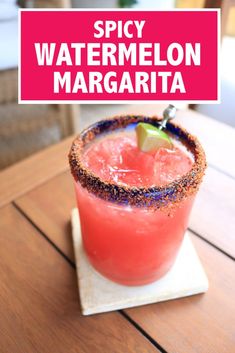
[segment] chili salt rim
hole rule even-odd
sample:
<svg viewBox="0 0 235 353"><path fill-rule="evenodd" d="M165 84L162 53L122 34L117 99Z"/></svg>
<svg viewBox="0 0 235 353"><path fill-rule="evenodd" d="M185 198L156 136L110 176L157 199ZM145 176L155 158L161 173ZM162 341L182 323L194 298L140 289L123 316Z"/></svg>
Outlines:
<svg viewBox="0 0 235 353"><path fill-rule="evenodd" d="M194 156L194 162L190 171L181 177L166 185L158 187L157 186L149 187L133 187L106 181L97 176L82 163L82 151L85 145L93 140L99 134L105 132L112 131L118 128L123 128L133 123L143 122L150 123L155 126L159 126L160 118L156 116L150 117L139 115L124 115L102 120L90 126L79 134L75 139L72 144L69 155L69 161L72 174L76 182L79 181L81 185L96 196L102 199L120 204L130 205L140 207L147 207L157 209L172 206L180 202L184 199L195 194L202 180L206 166L206 160L204 151L198 139L183 128L172 122L168 122L166 126L166 130L180 139L180 140Z"/></svg>

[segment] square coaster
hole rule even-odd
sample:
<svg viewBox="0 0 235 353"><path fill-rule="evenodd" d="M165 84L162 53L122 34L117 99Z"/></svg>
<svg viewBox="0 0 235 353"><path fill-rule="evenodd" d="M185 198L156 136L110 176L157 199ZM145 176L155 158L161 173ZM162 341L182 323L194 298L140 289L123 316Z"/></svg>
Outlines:
<svg viewBox="0 0 235 353"><path fill-rule="evenodd" d="M208 288L208 280L203 268L188 234L185 234L184 240L174 265L170 271L162 278L153 283L147 285L130 287L117 284L107 279L94 270L90 264L84 252L81 236L79 215L77 209L72 209L72 230L79 288L81 305L83 315L87 315L127 308L188 296L206 292Z"/></svg>

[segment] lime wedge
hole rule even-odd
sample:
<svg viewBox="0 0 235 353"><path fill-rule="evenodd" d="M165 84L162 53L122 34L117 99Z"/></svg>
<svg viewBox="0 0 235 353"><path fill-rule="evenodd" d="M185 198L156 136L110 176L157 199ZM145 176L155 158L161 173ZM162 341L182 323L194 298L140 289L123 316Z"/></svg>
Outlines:
<svg viewBox="0 0 235 353"><path fill-rule="evenodd" d="M143 151L144 152L150 152L155 151L162 147L170 149L172 149L173 145L172 141L169 137L165 132L150 124L141 122L136 126L137 141L139 149Z"/></svg>

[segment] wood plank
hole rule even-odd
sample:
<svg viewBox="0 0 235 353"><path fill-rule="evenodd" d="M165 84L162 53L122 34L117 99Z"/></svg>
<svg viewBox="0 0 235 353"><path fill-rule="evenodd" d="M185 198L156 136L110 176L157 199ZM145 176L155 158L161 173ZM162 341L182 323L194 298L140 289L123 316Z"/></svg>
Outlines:
<svg viewBox="0 0 235 353"><path fill-rule="evenodd" d="M1 313L0 317L1 347L1 352L8 353L38 352L42 353L61 352L107 353L111 351L117 353L129 352L134 353L159 352L153 345L122 316L118 313L111 313L104 315L81 317L78 298L75 271L71 266L34 228L13 206L9 205L0 209L0 301Z"/></svg>
<svg viewBox="0 0 235 353"><path fill-rule="evenodd" d="M126 311L128 314L169 352L212 353L216 352L225 353L232 352L232 348L234 344L233 330L234 320L231 315L234 309L233 293L235 289L234 273L234 266L232 260L205 242L194 236L196 248L209 277L210 285L208 293L204 295L140 308ZM73 198L73 188L66 189L64 193L60 191L60 199L54 190L59 189L59 185L65 185L70 182L70 177L67 172L62 175L58 176L44 185L26 195L17 201L17 205L22 208L33 221L60 247L61 242L60 237L71 244L61 248L72 260L72 247L68 227L65 226L69 220L71 207L74 203ZM47 195L50 191L55 197L46 204ZM57 205L61 208L57 213ZM52 205L54 205L54 209L51 213ZM54 230L51 222L54 222ZM63 201L65 206L62 207Z"/></svg>
<svg viewBox="0 0 235 353"><path fill-rule="evenodd" d="M27 215L66 255L72 259L74 259L74 254L72 244L71 226L70 217L71 211L76 205L75 196L72 177L69 171L68 171L52 179L21 197L15 201L16 205L22 209Z"/></svg>
<svg viewBox="0 0 235 353"><path fill-rule="evenodd" d="M235 214L235 180L212 168L208 168L203 182L198 195L196 198L190 219L190 228L230 255L235 259L235 240L234 236L235 232L235 224L234 220Z"/></svg>
<svg viewBox="0 0 235 353"><path fill-rule="evenodd" d="M235 226L233 221L235 212L235 206L234 202L235 196L235 180L209 167L198 195L196 199L190 220L189 228L198 233L206 239L235 258L235 244L234 240ZM65 173L56 177L22 197L16 200L16 203L43 231L49 235L50 239L58 245L66 255L72 257L73 253L71 242L66 240L70 229L70 211L75 205L75 201L72 178L69 171Z"/></svg>
<svg viewBox="0 0 235 353"><path fill-rule="evenodd" d="M68 160L67 156L73 137L69 137L58 144L54 145L39 152L22 161L17 163L10 167L0 172L0 207L10 202L16 198L51 178L68 169Z"/></svg>
<svg viewBox="0 0 235 353"><path fill-rule="evenodd" d="M192 235L193 241L200 257L209 279L209 291L205 294L199 295L194 297L181 299L127 310L126 313L155 339L169 352L180 353L190 352L191 353L212 353L216 352L225 353L233 353L235 345L235 318L234 314L235 310L235 305L233 293L235 292L235 269L234 262L229 258L197 237Z"/></svg>

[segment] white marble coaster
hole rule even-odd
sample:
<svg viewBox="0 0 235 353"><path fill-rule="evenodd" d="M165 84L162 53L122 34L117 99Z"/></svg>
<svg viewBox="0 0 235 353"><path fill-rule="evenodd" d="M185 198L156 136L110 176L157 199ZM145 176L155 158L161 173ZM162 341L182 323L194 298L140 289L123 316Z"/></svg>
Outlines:
<svg viewBox="0 0 235 353"><path fill-rule="evenodd" d="M87 315L104 312L143 305L192 295L205 292L208 288L208 281L205 273L192 243L188 234L186 235L173 268L161 279L149 285L130 287L117 284L105 278L95 271L90 264L87 259L82 246L79 217L77 209L72 209L72 219L73 241L74 245L81 305L83 315Z"/></svg>

